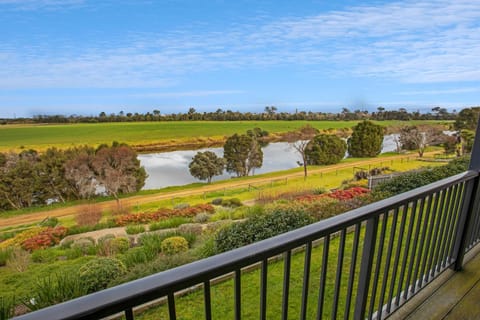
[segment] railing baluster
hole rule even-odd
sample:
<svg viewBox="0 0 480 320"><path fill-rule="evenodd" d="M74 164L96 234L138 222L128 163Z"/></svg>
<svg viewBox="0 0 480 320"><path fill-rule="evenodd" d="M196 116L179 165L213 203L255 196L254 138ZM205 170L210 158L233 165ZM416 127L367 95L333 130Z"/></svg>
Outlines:
<svg viewBox="0 0 480 320"><path fill-rule="evenodd" d="M396 245L396 251L393 266L392 265L393 270L391 279L390 283L389 294L388 299L387 312L390 312L393 299L393 296L395 285L397 282L397 273L400 260L400 255L402 247L402 243L403 239L405 226L406 222L406 215L407 207L406 209L407 204L404 204L402 210L402 216L400 224L400 228Z"/></svg>
<svg viewBox="0 0 480 320"><path fill-rule="evenodd" d="M267 275L268 259L264 259L262 262L261 275L261 288L260 309L260 319L265 320L266 318L266 310L267 304L266 300L267 296Z"/></svg>
<svg viewBox="0 0 480 320"><path fill-rule="evenodd" d="M302 295L302 301L300 318L301 320L305 320L306 318L307 312L308 298L309 280L310 276L311 258L312 243L308 242L306 245L305 255L304 266L304 273Z"/></svg>
<svg viewBox="0 0 480 320"><path fill-rule="evenodd" d="M242 270L239 269L235 270L234 287L235 310L235 320L241 320L241 271Z"/></svg>
<svg viewBox="0 0 480 320"><path fill-rule="evenodd" d="M211 298L210 285L210 281L208 280L204 282L204 295L205 315L205 319L207 320L211 320L212 316L211 309Z"/></svg>
<svg viewBox="0 0 480 320"><path fill-rule="evenodd" d="M322 266L321 270L319 290L319 294L317 312L317 320L319 320L323 319L323 310L325 295L325 289L327 273L328 261L329 253L330 235L326 235L324 239L323 246Z"/></svg>
<svg viewBox="0 0 480 320"><path fill-rule="evenodd" d="M378 248L376 261L371 295L370 300L370 305L369 310L367 315L370 320L373 315L377 290L378 282L380 274L380 270L383 252L385 238L386 230L388 219L388 214L387 212L383 214L382 227L380 233L380 237L378 243Z"/></svg>
<svg viewBox="0 0 480 320"><path fill-rule="evenodd" d="M464 191L465 183L458 183L457 186L457 192L455 200L454 217L450 232L448 238L448 242L446 256L447 254L446 265L447 267L450 266L453 261L452 254L453 254L454 246L455 231L457 230L457 226L459 222L461 210L461 204L463 200Z"/></svg>
<svg viewBox="0 0 480 320"><path fill-rule="evenodd" d="M439 202L440 206L436 212L437 218L435 224L433 237L432 244L432 251L430 256L428 265L427 270L429 277L434 277L436 268L435 264L436 258L438 254L438 246L439 248L438 241L439 243L440 226L443 220L443 206L446 196L446 190L442 190L442 193Z"/></svg>
<svg viewBox="0 0 480 320"><path fill-rule="evenodd" d="M428 248L425 242L427 235L427 231L429 224L428 222L430 217L431 212L431 208L433 195L428 195L428 201L425 197L421 207L421 211L424 212L425 216L423 222L420 240L420 245L418 254L418 258L416 261L415 269L413 278L414 280L414 286L411 288L413 293L417 288L422 286L423 273L420 270L421 262L425 260L426 262L426 252L428 252ZM425 201L427 201L427 204L425 208Z"/></svg>
<svg viewBox="0 0 480 320"><path fill-rule="evenodd" d="M359 242L361 227L361 223L356 223L354 233L354 238L352 247L352 251L350 268L348 284L346 298L344 318L346 320L348 320L350 315L350 311L352 294L355 276L355 271L357 259L358 246Z"/></svg>
<svg viewBox="0 0 480 320"><path fill-rule="evenodd" d="M425 242L424 247L425 249L422 262L422 266L420 275L421 279L419 284L420 288L428 281L428 276L429 272L427 268L428 263L428 259L431 253L432 247L431 243L432 239L434 226L436 217L436 213L435 208L438 201L439 194L438 192L431 195L432 199L431 204L430 202L427 210L429 213L431 218L430 219L428 225L427 241Z"/></svg>
<svg viewBox="0 0 480 320"><path fill-rule="evenodd" d="M124 310L125 315L125 319L128 320L134 320L134 318L133 309L131 308Z"/></svg>
<svg viewBox="0 0 480 320"><path fill-rule="evenodd" d="M434 273L439 272L441 264L441 253L443 248L442 246L445 242L445 232L446 222L448 218L448 213L447 215L448 207L448 202L450 198L452 193L451 188L447 188L449 189L445 189L446 197L445 195L444 203L441 208L440 213L442 216L442 220L441 225L439 231L438 239L439 244L436 247L436 253L434 259L434 263L432 267L434 272Z"/></svg>
<svg viewBox="0 0 480 320"><path fill-rule="evenodd" d="M442 196L441 191L436 192L436 196L432 211L432 219L430 229L430 234L428 246L428 257L425 269L424 281L427 282L429 281L431 272L431 266L435 250L436 240L436 230L441 218L438 209L438 205L441 200Z"/></svg>
<svg viewBox="0 0 480 320"><path fill-rule="evenodd" d="M454 213L456 203L455 203L457 195L458 190L457 185L451 187L451 194L448 201L447 222L446 221L445 233L443 237L442 245L440 249L439 262L437 267L437 271L442 270L445 266L448 259L447 254L449 245L449 241L451 232L454 228L454 221L455 211Z"/></svg>
<svg viewBox="0 0 480 320"><path fill-rule="evenodd" d="M413 229L416 213L416 206L417 202L414 200L410 214L410 216L406 240L402 262L402 265L398 285L395 305L399 306L400 304L401 290L402 292L404 278L407 264L409 249L410 251L410 245ZM404 207L405 209L404 214L408 214L408 210L409 204ZM408 291L408 288L405 288L405 291Z"/></svg>
<svg viewBox="0 0 480 320"><path fill-rule="evenodd" d="M403 297L403 298L407 300L408 292L414 292L410 290L410 282L414 267L415 259L421 259L418 256L417 251L418 239L420 231L421 223L423 215L423 204L424 200L423 197L420 201L420 209L418 212L417 220L413 237L412 249L410 255L408 262L407 275ZM412 209L412 213L417 214L417 204L419 200L416 200ZM413 284L411 287L414 287Z"/></svg>
<svg viewBox="0 0 480 320"><path fill-rule="evenodd" d="M382 280L382 287L381 289L379 305L382 307L384 302L384 298L386 293L386 288L388 280L388 276L390 268L390 265L395 237L396 229L398 218L398 207L394 209L392 221L392 225L390 231L390 235L385 266L383 279ZM387 305L387 313L389 312L390 304L389 302ZM380 313L379 317L382 318L382 313Z"/></svg>
<svg viewBox="0 0 480 320"><path fill-rule="evenodd" d="M340 292L340 286L341 282L343 265L346 234L346 229L342 229L341 234L339 246L336 275L335 281L334 296L332 308L331 318L334 320L336 317Z"/></svg>
<svg viewBox="0 0 480 320"><path fill-rule="evenodd" d="M284 255L284 272L283 287L282 308L282 320L287 320L288 316L289 291L290 281L291 259L291 252L289 249Z"/></svg>
<svg viewBox="0 0 480 320"><path fill-rule="evenodd" d="M174 293L172 292L168 294L168 300L169 318L171 320L176 320L176 316L175 303Z"/></svg>
<svg viewBox="0 0 480 320"><path fill-rule="evenodd" d="M421 243L419 248L418 245L418 241L420 234L420 229L422 226L422 220L424 212L424 208L425 198L420 198L420 205L418 213L418 217L416 226L414 234L414 237L410 259L406 283L404 298L406 298L409 287L412 294L415 288L416 279L414 277L412 285L410 283L412 278L412 274L414 270L414 266L421 258Z"/></svg>
<svg viewBox="0 0 480 320"><path fill-rule="evenodd" d="M357 296L355 305L354 318L357 319L364 319L368 296L369 286L375 248L378 225L378 216L375 216L367 220L367 222L364 243L360 268L359 281L357 291Z"/></svg>

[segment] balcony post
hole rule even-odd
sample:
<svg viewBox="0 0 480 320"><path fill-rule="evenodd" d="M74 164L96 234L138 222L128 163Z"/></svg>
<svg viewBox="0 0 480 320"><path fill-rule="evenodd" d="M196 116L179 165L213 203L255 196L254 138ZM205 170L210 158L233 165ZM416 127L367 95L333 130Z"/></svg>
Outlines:
<svg viewBox="0 0 480 320"><path fill-rule="evenodd" d="M372 272L372 267L375 251L375 247L378 225L379 220L378 215L367 220L362 256L360 268L359 281L356 298L354 314L354 319L365 319L365 314L368 297L370 279Z"/></svg>
<svg viewBox="0 0 480 320"><path fill-rule="evenodd" d="M459 219L458 225L456 230L453 254L454 264L452 267L455 271L461 271L463 264L463 260L469 236L471 232L472 218L475 214L478 214L478 207L480 198L479 189L479 182L480 178L477 176L472 180L468 181L465 188L462 206ZM469 167L468 169L480 173L480 118L478 119L474 143L471 155Z"/></svg>

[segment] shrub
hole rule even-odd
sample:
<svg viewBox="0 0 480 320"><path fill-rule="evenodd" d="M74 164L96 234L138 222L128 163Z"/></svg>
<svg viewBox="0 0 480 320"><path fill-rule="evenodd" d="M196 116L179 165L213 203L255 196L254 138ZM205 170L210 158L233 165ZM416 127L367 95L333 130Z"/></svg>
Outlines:
<svg viewBox="0 0 480 320"><path fill-rule="evenodd" d="M28 229L17 234L12 238L6 240L0 243L0 249L5 248L16 246L20 246L24 241L39 234L43 231L47 229L46 227L34 227L29 229Z"/></svg>
<svg viewBox="0 0 480 320"><path fill-rule="evenodd" d="M177 230L178 232L183 233L189 233L197 235L199 235L202 233L203 229L202 225L197 223L187 223L189 224L184 224L180 226Z"/></svg>
<svg viewBox="0 0 480 320"><path fill-rule="evenodd" d="M233 198L229 199L224 199L221 204L224 207L239 207L243 205L241 201L237 198Z"/></svg>
<svg viewBox="0 0 480 320"><path fill-rule="evenodd" d="M99 222L102 216L102 212L100 207L98 205L94 204L88 204L90 205L85 205L80 207L75 217L76 222L80 226L93 226Z"/></svg>
<svg viewBox="0 0 480 320"><path fill-rule="evenodd" d="M145 232L145 227L142 225L133 225L131 226L127 226L125 230L127 234L131 235L134 234L138 234L144 232Z"/></svg>
<svg viewBox="0 0 480 320"><path fill-rule="evenodd" d="M375 193L381 192L387 195L393 195L405 192L428 184L465 171L467 170L469 161L467 157L453 160L446 165L438 167L425 169L420 171L415 171L406 173L379 184L375 187L374 192Z"/></svg>
<svg viewBox="0 0 480 320"><path fill-rule="evenodd" d="M183 237L178 236L174 236L166 239L162 241L161 246L161 252L167 255L173 255L182 252L188 251L188 241Z"/></svg>
<svg viewBox="0 0 480 320"><path fill-rule="evenodd" d="M26 251L18 247L14 247L12 250L10 255L7 261L7 266L18 272L22 272L26 271L27 268L30 263L30 254Z"/></svg>
<svg viewBox="0 0 480 320"><path fill-rule="evenodd" d="M213 205L221 205L223 200L222 198L216 198L212 200L211 203Z"/></svg>
<svg viewBox="0 0 480 320"><path fill-rule="evenodd" d="M11 296L0 296L0 319L3 320L9 319L14 316L14 312L16 303L15 302L15 298Z"/></svg>
<svg viewBox="0 0 480 320"><path fill-rule="evenodd" d="M53 228L49 227L42 231L38 234L22 242L22 248L31 252L35 250L42 249L58 244L63 237L67 234L67 230L64 226L60 226Z"/></svg>
<svg viewBox="0 0 480 320"><path fill-rule="evenodd" d="M82 238L76 240L72 243L71 248L74 250L79 250L81 251L83 255L87 255L96 254L96 247L95 247L93 239L89 238Z"/></svg>
<svg viewBox="0 0 480 320"><path fill-rule="evenodd" d="M175 228L181 225L190 221L190 219L189 218L181 217L173 217L165 220L152 223L149 226L149 231L154 231L162 229Z"/></svg>
<svg viewBox="0 0 480 320"><path fill-rule="evenodd" d="M98 258L91 260L82 266L79 270L79 275L83 285L85 286L85 288L89 293L104 289L107 287L108 282L117 277L125 273L126 269L125 265L117 259L111 258Z"/></svg>
<svg viewBox="0 0 480 320"><path fill-rule="evenodd" d="M32 296L22 303L32 311L43 308L82 296L88 293L78 274L74 272L67 272L63 273L56 273L48 276L37 281L32 292Z"/></svg>
<svg viewBox="0 0 480 320"><path fill-rule="evenodd" d="M113 238L109 237L110 238L103 239L99 239L97 247L98 249L98 254L102 256L110 256L121 253L125 253L130 247L130 242L127 238L123 237L115 238L114 236Z"/></svg>
<svg viewBox="0 0 480 320"><path fill-rule="evenodd" d="M220 230L215 237L216 251L221 252L227 251L236 248L286 232L306 225L314 221L304 210L291 207L289 208L273 208L269 214L251 218L243 222L233 224Z"/></svg>
<svg viewBox="0 0 480 320"><path fill-rule="evenodd" d="M4 249L0 249L0 266L5 266L11 254L12 249L10 248L6 248Z"/></svg>
<svg viewBox="0 0 480 320"><path fill-rule="evenodd" d="M198 223L203 223L207 222L210 218L210 216L209 214L205 212L200 212L202 213L198 213L193 219L193 222Z"/></svg>
<svg viewBox="0 0 480 320"><path fill-rule="evenodd" d="M55 251L50 249L42 249L40 250L36 250L36 251L32 253L31 258L33 262L40 263L47 263L52 262L56 260L57 256Z"/></svg>

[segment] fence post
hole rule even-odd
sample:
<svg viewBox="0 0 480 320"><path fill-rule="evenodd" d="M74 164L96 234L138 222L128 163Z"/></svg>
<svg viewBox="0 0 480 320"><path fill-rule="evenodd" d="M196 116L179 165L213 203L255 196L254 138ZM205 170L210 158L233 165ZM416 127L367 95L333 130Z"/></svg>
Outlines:
<svg viewBox="0 0 480 320"><path fill-rule="evenodd" d="M354 315L354 319L365 319L365 314L368 296L369 287L372 270L373 260L375 252L375 246L378 226L379 218L377 216L371 218L367 221L362 255L360 268L359 281L357 291Z"/></svg>
<svg viewBox="0 0 480 320"><path fill-rule="evenodd" d="M471 225L472 217L476 212L478 215L479 196L479 181L480 177L478 176L471 180L467 183L466 187L459 219L458 225L456 230L453 254L454 263L453 268L456 271L461 271L463 264L463 260L466 248L468 244L467 243L472 226ZM476 133L469 166L469 170L480 172L480 118L477 124Z"/></svg>

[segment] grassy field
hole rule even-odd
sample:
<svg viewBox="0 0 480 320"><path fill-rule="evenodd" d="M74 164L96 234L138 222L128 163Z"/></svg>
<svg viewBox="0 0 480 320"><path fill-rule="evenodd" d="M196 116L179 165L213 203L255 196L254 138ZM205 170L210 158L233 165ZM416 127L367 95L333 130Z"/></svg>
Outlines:
<svg viewBox="0 0 480 320"><path fill-rule="evenodd" d="M109 144L113 141L124 142L134 146L145 145L162 142L173 145L187 142L208 143L208 139L215 141L221 141L225 136L229 136L235 133L242 133L252 128L259 127L271 133L280 133L294 130L308 124L321 130L351 128L359 121L238 121L231 122L209 121L180 121L178 122L144 122L122 123L79 124L61 125L10 125L0 126L0 151L27 149L45 150L50 147L66 148L76 145L89 145L96 146L103 143ZM437 121L410 121L406 122L392 121L379 121L378 123L384 126L398 126L399 124L438 123Z"/></svg>

